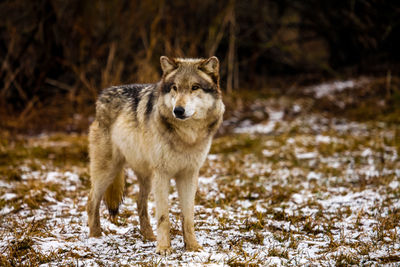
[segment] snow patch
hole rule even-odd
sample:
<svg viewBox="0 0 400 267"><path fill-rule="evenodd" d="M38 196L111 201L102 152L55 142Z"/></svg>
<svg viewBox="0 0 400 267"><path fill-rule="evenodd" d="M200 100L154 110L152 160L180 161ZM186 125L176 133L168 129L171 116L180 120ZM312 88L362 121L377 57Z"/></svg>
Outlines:
<svg viewBox="0 0 400 267"><path fill-rule="evenodd" d="M268 134L274 131L276 127L278 122L282 120L284 116L284 111L280 110L277 110L267 109L269 116L269 121L258 124L252 125L248 123L250 125L242 125L234 130L235 133L249 133L253 134L255 133L264 134Z"/></svg>
<svg viewBox="0 0 400 267"><path fill-rule="evenodd" d="M296 156L298 159L313 159L318 157L318 153L314 152L307 152L305 153L297 153Z"/></svg>
<svg viewBox="0 0 400 267"><path fill-rule="evenodd" d="M18 196L14 193L5 193L5 194L1 196L1 199L8 201L13 199L17 197Z"/></svg>
<svg viewBox="0 0 400 267"><path fill-rule="evenodd" d="M316 138L316 142L319 143L331 143L332 141L331 137L329 136L321 135L317 135Z"/></svg>
<svg viewBox="0 0 400 267"><path fill-rule="evenodd" d="M318 85L312 86L306 89L305 91L309 93L314 93L315 97L317 98L321 98L329 95L333 95L335 93L343 91L345 89L358 87L363 85L367 82L369 81L369 80L365 78L360 78L362 79L354 80L350 80L338 81L322 83Z"/></svg>

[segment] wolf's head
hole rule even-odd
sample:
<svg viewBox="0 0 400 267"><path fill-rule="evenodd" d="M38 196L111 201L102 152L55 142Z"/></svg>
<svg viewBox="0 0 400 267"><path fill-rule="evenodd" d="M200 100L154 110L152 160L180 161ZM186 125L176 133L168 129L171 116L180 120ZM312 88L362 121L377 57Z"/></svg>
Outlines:
<svg viewBox="0 0 400 267"><path fill-rule="evenodd" d="M191 118L196 119L204 119L216 108L216 104L221 101L221 93L219 85L219 61L215 56L208 59L185 59L179 58L173 59L163 56L160 59L161 66L163 73L160 90L163 103L171 113L173 117L179 120L183 120Z"/></svg>

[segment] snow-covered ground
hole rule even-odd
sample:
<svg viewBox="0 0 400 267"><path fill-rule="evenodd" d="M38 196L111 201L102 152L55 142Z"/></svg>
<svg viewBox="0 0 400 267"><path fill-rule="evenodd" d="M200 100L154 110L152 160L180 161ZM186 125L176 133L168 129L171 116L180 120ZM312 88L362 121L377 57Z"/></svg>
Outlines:
<svg viewBox="0 0 400 267"><path fill-rule="evenodd" d="M86 162L76 165L66 157L66 164L52 164L59 154L49 155L40 160L22 160L14 178L0 179L0 240L1 264L55 266L75 265L80 266L140 265L195 266L217 266L241 264L266 266L275 265L353 265L400 264L400 198L399 128L381 123L359 123L336 119L330 119L315 115L301 115L290 121L284 120L283 111L269 109L270 120L256 124L243 125L235 129L234 133L216 139L207 161L201 172L195 210L196 235L204 248L202 252L185 252L181 233L178 199L173 182L170 197L171 212L170 216L173 253L169 256L160 256L155 253L155 242L144 241L139 231L135 198L138 190L133 172L127 169L127 193L116 225L110 222L105 207L101 206L101 219L104 235L100 238L88 238L87 216L85 210L89 185ZM24 145L35 147L43 143L50 147L62 146L68 149L68 140L49 141L50 137L43 136L29 142ZM152 200L149 209L154 219L154 208ZM4 144L1 151L15 149ZM152 224L155 231L156 223L152 218Z"/></svg>
<svg viewBox="0 0 400 267"><path fill-rule="evenodd" d="M346 89L354 89L355 87L359 87L363 86L370 81L369 80L369 79L365 77L362 78L346 80L342 81L337 81L322 83L305 89L306 92L314 94L317 99L327 96L332 96L336 93L340 92Z"/></svg>

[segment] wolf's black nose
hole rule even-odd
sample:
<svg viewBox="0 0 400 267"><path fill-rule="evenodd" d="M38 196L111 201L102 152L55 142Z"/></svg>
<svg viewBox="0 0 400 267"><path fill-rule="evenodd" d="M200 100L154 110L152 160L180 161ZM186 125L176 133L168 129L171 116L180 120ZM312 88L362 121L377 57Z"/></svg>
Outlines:
<svg viewBox="0 0 400 267"><path fill-rule="evenodd" d="M178 118L182 118L185 112L185 109L183 107L179 106L177 107L175 107L173 113L174 111L175 116Z"/></svg>

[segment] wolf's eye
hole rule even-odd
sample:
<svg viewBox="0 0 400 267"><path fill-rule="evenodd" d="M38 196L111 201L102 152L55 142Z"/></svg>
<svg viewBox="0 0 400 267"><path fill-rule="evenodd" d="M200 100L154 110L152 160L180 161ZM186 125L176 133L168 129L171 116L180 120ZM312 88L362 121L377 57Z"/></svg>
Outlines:
<svg viewBox="0 0 400 267"><path fill-rule="evenodd" d="M192 88L193 91L196 90L200 89L200 86L196 85L193 85Z"/></svg>
<svg viewBox="0 0 400 267"><path fill-rule="evenodd" d="M177 90L177 86L175 85L173 85L170 87L171 89L176 91Z"/></svg>

